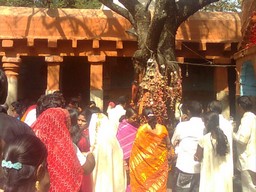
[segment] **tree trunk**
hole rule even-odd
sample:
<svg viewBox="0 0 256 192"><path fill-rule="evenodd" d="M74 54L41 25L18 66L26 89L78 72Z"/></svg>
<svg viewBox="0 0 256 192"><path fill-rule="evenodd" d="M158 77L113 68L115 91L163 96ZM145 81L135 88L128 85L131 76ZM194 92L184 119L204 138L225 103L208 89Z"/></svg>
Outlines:
<svg viewBox="0 0 256 192"><path fill-rule="evenodd" d="M129 20L137 32L138 42L138 49L134 54L133 58L135 77L132 94L132 99L137 105L140 114L145 106L152 107L155 113L159 117L159 121L163 122L168 121L174 122L174 113L176 104L180 102L182 94L181 79L181 74L180 69L176 61L175 52L175 36L178 28L188 17L207 5L218 0L155 0L154 11L150 12L148 8L152 0L119 0L126 8L122 8L114 4L112 0L99 0L104 4L114 11L122 15Z"/></svg>

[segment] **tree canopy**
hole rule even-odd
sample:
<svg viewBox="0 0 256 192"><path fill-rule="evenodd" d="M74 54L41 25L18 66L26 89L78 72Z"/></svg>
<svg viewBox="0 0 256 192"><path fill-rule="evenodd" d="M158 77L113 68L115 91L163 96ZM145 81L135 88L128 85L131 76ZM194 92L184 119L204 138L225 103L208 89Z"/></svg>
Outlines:
<svg viewBox="0 0 256 192"><path fill-rule="evenodd" d="M0 0L0 5L3 6L34 7L49 7L49 6L57 8L68 8L89 9L97 9L101 7L101 3L100 0ZM240 10L241 6L241 1L243 0L221 0L221 1L214 3L203 8L202 11L222 11L220 12L227 11L236 12Z"/></svg>
<svg viewBox="0 0 256 192"><path fill-rule="evenodd" d="M101 7L101 3L97 0L0 0L0 6L8 6L27 7L45 7L64 8L69 8L88 9L97 9Z"/></svg>
<svg viewBox="0 0 256 192"><path fill-rule="evenodd" d="M237 12L241 11L241 6L242 0L221 0L221 1L214 3L211 4L203 8L202 11L210 11L227 12Z"/></svg>

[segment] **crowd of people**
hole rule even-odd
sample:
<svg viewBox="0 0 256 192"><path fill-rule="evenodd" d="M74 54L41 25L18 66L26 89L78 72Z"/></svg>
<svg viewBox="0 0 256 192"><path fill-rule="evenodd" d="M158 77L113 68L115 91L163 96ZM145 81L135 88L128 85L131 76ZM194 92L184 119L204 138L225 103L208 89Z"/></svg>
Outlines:
<svg viewBox="0 0 256 192"><path fill-rule="evenodd" d="M73 97L67 105L62 93L58 91L51 94L41 96L37 102L25 108L22 104L17 101L11 104L10 114L7 114L7 108L4 104L8 93L8 85L5 73L0 69L0 137L1 141L0 150L2 156L1 160L0 189L6 192L93 192L163 192L167 191L180 192L234 192L233 186L234 170L238 170L241 174L241 192L256 192L256 117L253 111L253 103L249 96L242 96L238 98L238 105L243 111L243 116L236 132L230 121L224 118L222 114L222 106L220 101L211 101L205 110L199 101L187 101L182 104L180 116L171 129L169 125L164 125L155 114L154 109L149 106L143 108L141 115L133 106L129 106L126 97L122 96L118 98L117 102L110 102L105 113L97 107L95 102L91 101L86 107L79 106L79 100Z"/></svg>

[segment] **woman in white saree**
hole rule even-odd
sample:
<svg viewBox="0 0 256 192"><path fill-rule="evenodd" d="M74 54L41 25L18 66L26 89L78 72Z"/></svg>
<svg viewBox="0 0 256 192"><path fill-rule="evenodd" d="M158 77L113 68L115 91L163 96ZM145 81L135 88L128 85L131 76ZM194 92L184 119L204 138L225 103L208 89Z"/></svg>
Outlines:
<svg viewBox="0 0 256 192"><path fill-rule="evenodd" d="M93 113L90 120L89 130L89 134L91 149L94 155L95 159L95 167L92 173L93 187L93 192L124 192L126 189L126 173L124 169L123 162L123 153L119 143L116 137L114 130L110 125L108 117L104 113L98 112L100 113Z"/></svg>

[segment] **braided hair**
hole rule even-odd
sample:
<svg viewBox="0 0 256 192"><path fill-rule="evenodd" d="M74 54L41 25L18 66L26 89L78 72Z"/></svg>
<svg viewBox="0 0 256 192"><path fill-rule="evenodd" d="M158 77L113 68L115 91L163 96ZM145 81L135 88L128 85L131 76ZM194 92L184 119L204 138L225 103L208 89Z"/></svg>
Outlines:
<svg viewBox="0 0 256 192"><path fill-rule="evenodd" d="M207 132L211 132L211 134L215 134L216 136L216 142L217 140L216 147L216 153L221 156L225 156L228 152L229 150L229 146L228 142L227 137L224 133L220 128L219 125L219 114L214 112L207 112L205 116L205 125L207 129Z"/></svg>

